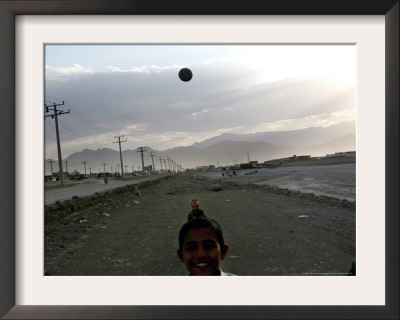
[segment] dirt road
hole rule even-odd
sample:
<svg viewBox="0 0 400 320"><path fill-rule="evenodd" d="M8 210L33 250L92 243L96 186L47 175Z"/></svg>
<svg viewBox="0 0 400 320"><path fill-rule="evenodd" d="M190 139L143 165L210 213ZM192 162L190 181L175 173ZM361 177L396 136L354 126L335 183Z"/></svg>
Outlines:
<svg viewBox="0 0 400 320"><path fill-rule="evenodd" d="M224 230L225 240L230 250L221 265L224 271L240 275L346 275L356 258L355 245L355 205L345 201L296 192L232 179L210 179L200 175L186 174L177 175L145 188L138 193L128 192L113 197L90 208L77 212L45 227L45 275L132 275L164 276L185 275L186 271L176 255L179 229L186 220L192 198L199 198L206 215L219 221Z"/></svg>

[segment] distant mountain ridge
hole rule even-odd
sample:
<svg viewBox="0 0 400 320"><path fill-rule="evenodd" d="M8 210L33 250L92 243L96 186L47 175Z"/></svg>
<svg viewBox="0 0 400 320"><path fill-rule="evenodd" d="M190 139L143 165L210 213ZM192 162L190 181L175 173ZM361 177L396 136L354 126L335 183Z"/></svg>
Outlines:
<svg viewBox="0 0 400 320"><path fill-rule="evenodd" d="M214 144L220 141L228 140L235 141L262 141L271 143L277 145L285 146L296 145L303 145L306 140L308 145L315 144L319 144L333 139L333 138L348 134L356 134L356 127L354 122L346 122L328 127L311 127L304 129L288 131L264 132L259 132L252 134L244 134L224 133L222 134L203 141L194 143L193 146L199 148L204 148Z"/></svg>
<svg viewBox="0 0 400 320"><path fill-rule="evenodd" d="M346 151L355 151L356 146L355 123L352 122L324 128L320 127L309 128L301 130L278 132L266 132L244 135L227 133L216 136L188 147L177 147L161 151L147 146L144 155L144 162L145 166L154 164L156 169L169 167L168 160L169 159L172 166L172 160L184 168L192 168L207 165L229 165L242 163L255 160L262 162L269 160L297 155L322 156L331 153ZM108 172L117 170L121 171L119 151L108 148L94 150L86 149L72 154L65 159L63 165L64 171L66 161L68 171L77 170L84 174L84 160L86 164L86 173L94 173L103 172L105 168ZM124 170L130 172L141 169L142 162L139 151L135 150L122 150ZM46 174L50 174L50 164L45 162ZM58 172L58 165L56 161L53 165L53 171Z"/></svg>

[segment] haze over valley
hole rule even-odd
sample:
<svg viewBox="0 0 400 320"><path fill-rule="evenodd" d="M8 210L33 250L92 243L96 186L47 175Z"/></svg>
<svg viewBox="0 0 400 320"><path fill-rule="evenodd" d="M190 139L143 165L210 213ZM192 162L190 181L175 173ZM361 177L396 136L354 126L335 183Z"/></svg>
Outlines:
<svg viewBox="0 0 400 320"><path fill-rule="evenodd" d="M149 146L144 146L147 152L144 152L144 166L154 165L156 170L160 170L161 164L165 170L168 157L184 169L210 165L221 166L231 165L255 161L262 162L273 159L289 157L296 155L324 156L331 153L356 150L356 129L354 121L328 127L315 127L299 130L276 132L265 132L246 135L225 133L194 144L188 147L177 147L164 150L156 150ZM85 173L83 161L86 163L86 174L104 172L104 168L109 172L116 172L120 165L120 154L116 143L116 149L100 148L96 150L86 149L72 154L64 158L63 169L65 171L66 160L69 173L75 170ZM140 154L137 149L130 149L124 150L121 143L124 172L141 171L142 162ZM45 161L46 174L51 174L51 164ZM58 164L56 160L52 164L54 172L58 172Z"/></svg>

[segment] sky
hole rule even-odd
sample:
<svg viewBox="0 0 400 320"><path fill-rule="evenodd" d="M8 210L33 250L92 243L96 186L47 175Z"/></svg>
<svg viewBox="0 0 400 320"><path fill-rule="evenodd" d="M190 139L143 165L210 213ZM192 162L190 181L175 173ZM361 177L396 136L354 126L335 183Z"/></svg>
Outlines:
<svg viewBox="0 0 400 320"><path fill-rule="evenodd" d="M356 45L348 45L156 45L52 45L45 45L45 105L62 104L56 109L67 112L58 116L61 150L63 160L73 153L87 149L110 148L118 151L117 137L122 136L124 150L148 146L156 150L164 150L179 146L189 146L223 133L246 134L260 132L295 130L321 126L325 127L343 122L356 120ZM45 141L45 159L57 158L55 119L50 117L52 108L47 113L44 107ZM194 75L190 82L180 81L178 74L181 68L189 68Z"/></svg>

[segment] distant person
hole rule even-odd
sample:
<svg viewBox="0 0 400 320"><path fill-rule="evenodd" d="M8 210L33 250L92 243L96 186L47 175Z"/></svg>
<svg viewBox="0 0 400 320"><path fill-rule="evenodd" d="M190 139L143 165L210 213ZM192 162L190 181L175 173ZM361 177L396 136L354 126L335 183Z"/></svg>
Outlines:
<svg viewBox="0 0 400 320"><path fill-rule="evenodd" d="M190 220L194 218L203 217L205 217L204 211L201 209L199 209L200 203L201 202L197 199L193 199L191 202L192 209L189 213L188 216L188 220Z"/></svg>
<svg viewBox="0 0 400 320"><path fill-rule="evenodd" d="M107 184L108 182L108 175L106 174L104 178L104 183Z"/></svg>
<svg viewBox="0 0 400 320"><path fill-rule="evenodd" d="M223 272L220 267L220 263L224 258L228 251L228 246L225 245L221 226L219 225L217 221L204 217L190 220L181 227L179 234L179 248L177 252L178 257L182 263L184 263L191 276L232 276L233 274Z"/></svg>

